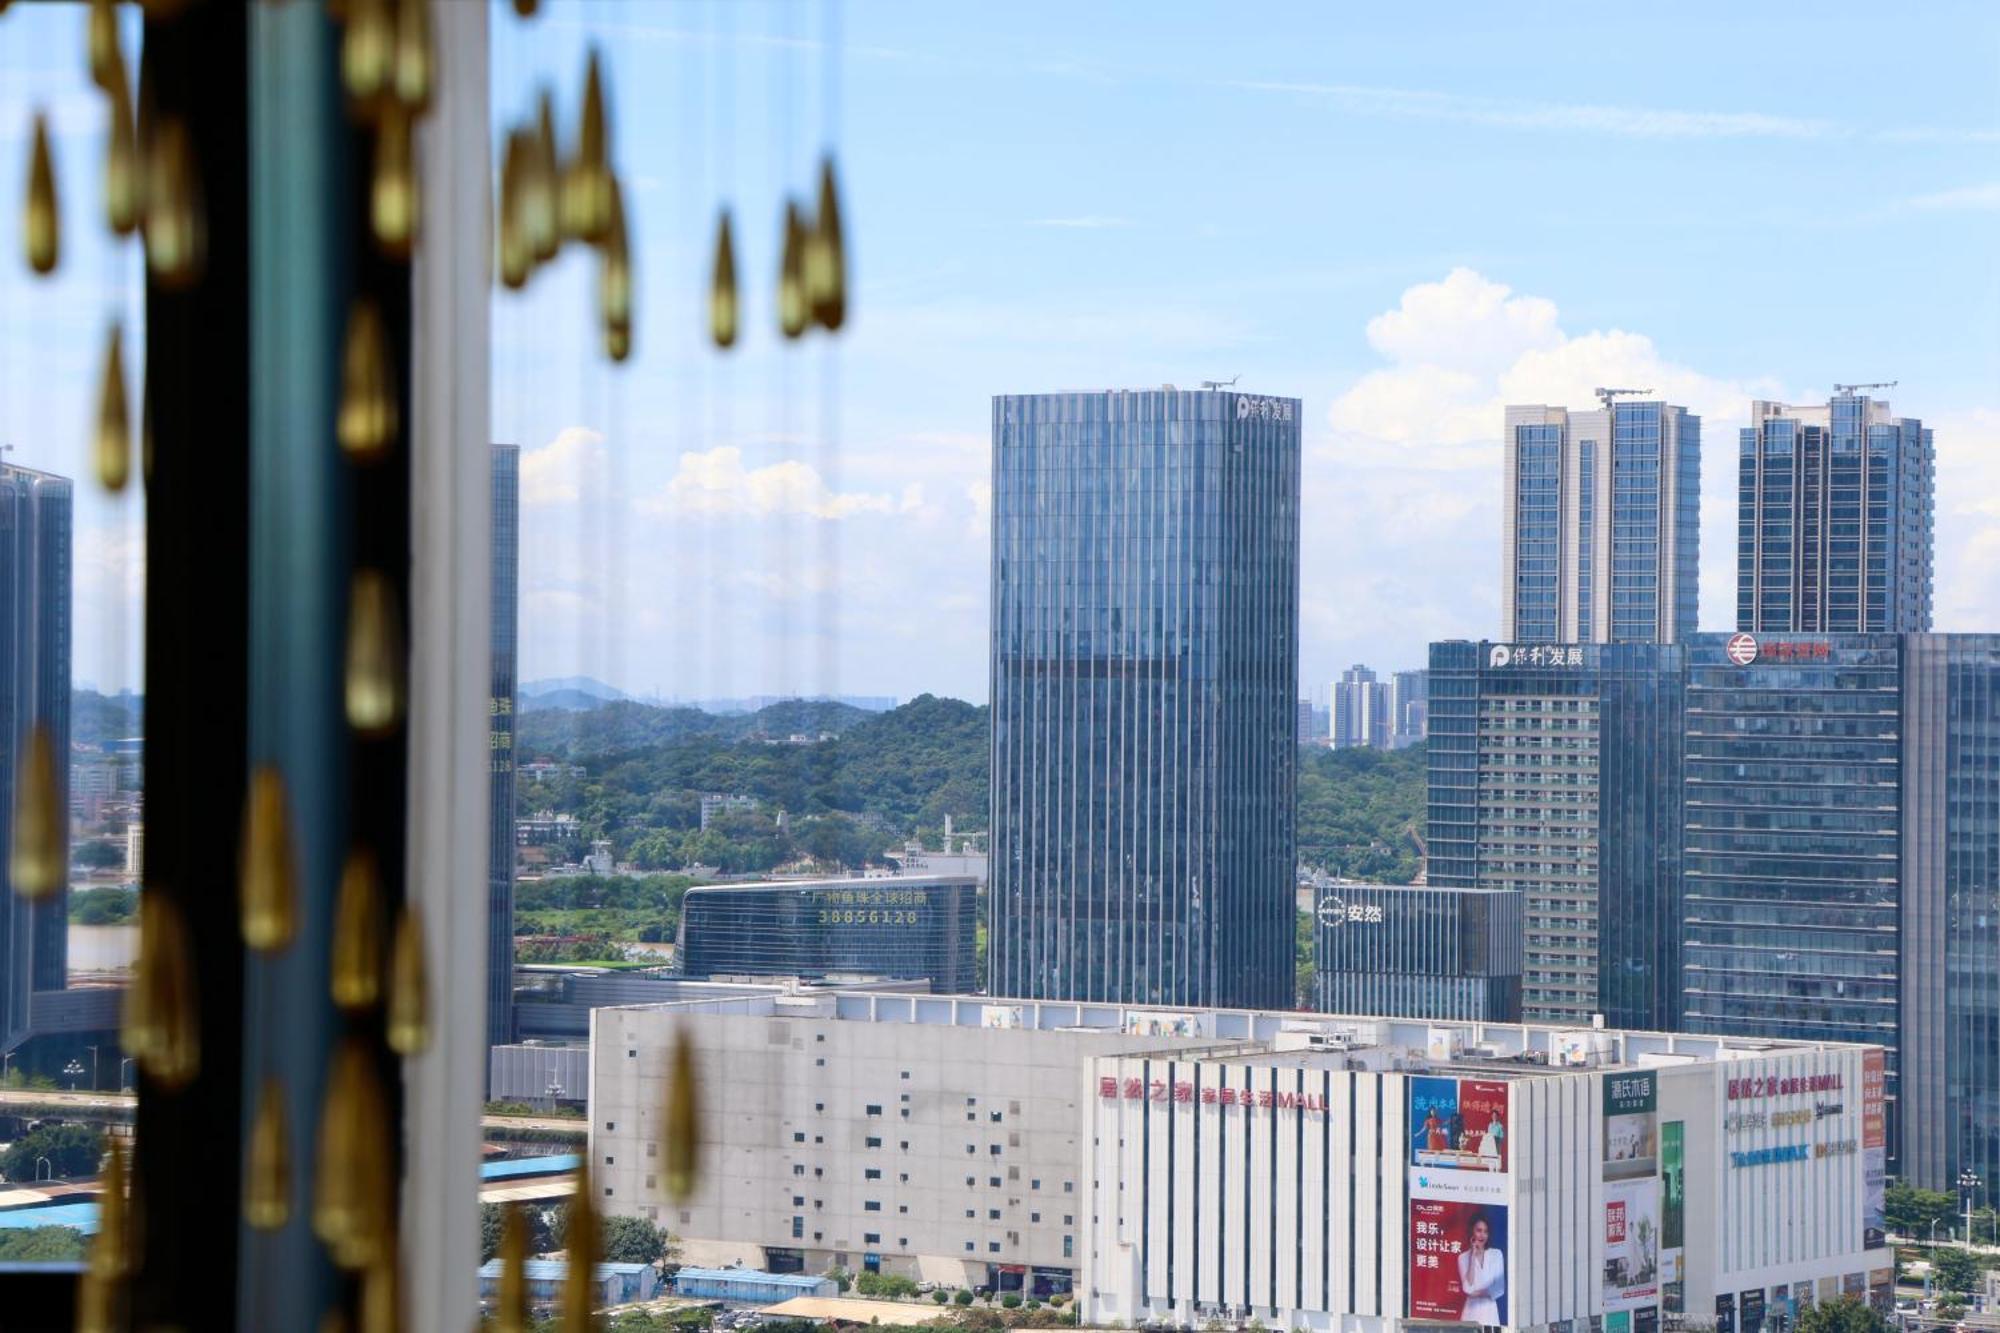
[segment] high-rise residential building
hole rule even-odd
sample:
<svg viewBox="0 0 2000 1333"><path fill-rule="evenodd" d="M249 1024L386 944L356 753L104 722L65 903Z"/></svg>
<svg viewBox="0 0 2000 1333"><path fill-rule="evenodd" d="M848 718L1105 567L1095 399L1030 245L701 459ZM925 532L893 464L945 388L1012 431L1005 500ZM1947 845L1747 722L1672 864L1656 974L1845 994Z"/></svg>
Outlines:
<svg viewBox="0 0 2000 1333"><path fill-rule="evenodd" d="M2000 1173L2000 894L2000 635L1754 635L1697 635L1690 646L1685 763L1685 1025L1693 1031L1739 1036L1861 1038L1887 1047L1889 1165L1914 1184L1946 1190L1967 1167L1991 1181Z"/></svg>
<svg viewBox="0 0 2000 1333"><path fill-rule="evenodd" d="M1392 703L1389 684L1380 681L1376 671L1357 663L1343 672L1340 678L1328 686L1331 729L1330 738L1333 748L1388 748Z"/></svg>
<svg viewBox="0 0 2000 1333"><path fill-rule="evenodd" d="M1395 672L1390 683L1389 704L1389 748L1400 749L1422 742L1427 735L1428 691L1428 672L1422 668Z"/></svg>
<svg viewBox="0 0 2000 1333"><path fill-rule="evenodd" d="M487 1044L502 1045L513 1041L513 902L516 852L514 723L517 689L519 498L519 445L497 443L491 447L491 537L492 541L489 763L490 814L488 880L489 884L487 1010Z"/></svg>
<svg viewBox="0 0 2000 1333"><path fill-rule="evenodd" d="M1540 645L1451 641L1431 645L1427 881L1433 886L1520 891L1524 931L1520 1004L1526 1020L1589 1024L1597 1014L1613 1026L1666 1030L1677 1027L1680 1010L1680 799L1683 657L1678 645Z"/></svg>
<svg viewBox="0 0 2000 1333"><path fill-rule="evenodd" d="M1503 641L1531 643L1675 643L1694 632L1698 612L1700 419L1678 406L1647 400L1621 400L1615 390L1600 390L1606 406L1593 412L1541 405L1507 407L1505 414L1505 491L1503 501Z"/></svg>
<svg viewBox="0 0 2000 1333"><path fill-rule="evenodd" d="M1892 417L1889 405L1857 391L1861 386L1844 386L1824 405L1799 406L1753 401L1750 426L1740 430L1737 628L1756 633L1813 632L1924 632L1931 628L1934 500L1934 434L1917 419Z"/></svg>
<svg viewBox="0 0 2000 1333"><path fill-rule="evenodd" d="M9 863L16 801L15 776L34 729L45 728L56 761L56 798L65 802L61 826L66 847L68 831L72 609L72 482L66 478L17 466L0 465L0 637L0 781L1 868ZM62 990L67 983L67 888L34 901L10 892L0 904L0 1049L10 1049L30 1034L32 993Z"/></svg>
<svg viewBox="0 0 2000 1333"><path fill-rule="evenodd" d="M990 990L1007 996L1184 1004L1289 1005L1293 999L1300 412L1298 399L1167 389L1001 396L993 402L991 879Z"/></svg>
<svg viewBox="0 0 2000 1333"><path fill-rule="evenodd" d="M1315 709L1310 699L1301 697L1297 701L1295 712L1296 739L1300 745L1312 740L1315 727Z"/></svg>

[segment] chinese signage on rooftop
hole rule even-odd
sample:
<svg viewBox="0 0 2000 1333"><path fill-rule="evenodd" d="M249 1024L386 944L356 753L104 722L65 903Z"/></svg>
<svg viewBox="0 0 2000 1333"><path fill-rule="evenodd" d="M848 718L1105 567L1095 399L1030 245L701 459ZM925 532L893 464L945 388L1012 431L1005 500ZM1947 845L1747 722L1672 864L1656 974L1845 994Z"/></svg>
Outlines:
<svg viewBox="0 0 2000 1333"><path fill-rule="evenodd" d="M1580 645L1528 645L1494 644L1490 646L1489 663L1492 668L1549 666L1582 667L1585 663L1584 651Z"/></svg>

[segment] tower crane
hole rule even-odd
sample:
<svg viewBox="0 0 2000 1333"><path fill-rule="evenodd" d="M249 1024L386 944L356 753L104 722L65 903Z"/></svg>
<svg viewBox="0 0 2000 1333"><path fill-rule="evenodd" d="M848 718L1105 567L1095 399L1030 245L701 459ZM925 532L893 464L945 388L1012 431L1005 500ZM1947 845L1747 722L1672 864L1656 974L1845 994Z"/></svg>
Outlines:
<svg viewBox="0 0 2000 1333"><path fill-rule="evenodd" d="M1836 394L1842 396L1850 395L1860 390L1885 389L1896 387L1898 382L1894 381L1882 382L1850 384L1836 383L1834 387Z"/></svg>

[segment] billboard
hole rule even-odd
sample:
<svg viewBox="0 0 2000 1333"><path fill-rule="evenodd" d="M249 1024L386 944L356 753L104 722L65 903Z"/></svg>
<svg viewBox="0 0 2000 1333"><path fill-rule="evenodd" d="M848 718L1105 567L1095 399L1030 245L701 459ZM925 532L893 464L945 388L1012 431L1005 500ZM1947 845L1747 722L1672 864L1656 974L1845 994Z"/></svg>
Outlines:
<svg viewBox="0 0 2000 1333"><path fill-rule="evenodd" d="M1604 1179L1608 1181L1652 1177L1657 1169L1657 1075L1652 1070L1606 1075L1604 1081Z"/></svg>
<svg viewBox="0 0 2000 1333"><path fill-rule="evenodd" d="M1409 1204L1411 1217L1408 1312L1410 1318L1490 1325L1508 1324L1507 1269L1507 1207L1445 1200L1412 1199Z"/></svg>
<svg viewBox="0 0 2000 1333"><path fill-rule="evenodd" d="M1662 1184L1662 1249L1677 1252L1685 1246L1685 1129L1683 1121L1670 1121L1661 1126L1660 1153Z"/></svg>
<svg viewBox="0 0 2000 1333"><path fill-rule="evenodd" d="M1862 1144L1864 1179L1862 1233L1864 1250L1886 1245L1886 1055L1881 1048L1871 1048L1863 1052L1862 1093Z"/></svg>
<svg viewBox="0 0 2000 1333"><path fill-rule="evenodd" d="M1412 1166L1486 1172L1498 1175L1508 1172L1508 1083L1504 1081L1421 1077L1411 1079L1409 1123L1412 1128L1410 1162Z"/></svg>
<svg viewBox="0 0 2000 1333"><path fill-rule="evenodd" d="M1660 1223L1657 1215L1659 1194L1656 1182L1649 1180L1611 1182L1605 1189L1603 1299L1606 1310L1656 1302L1660 1286Z"/></svg>

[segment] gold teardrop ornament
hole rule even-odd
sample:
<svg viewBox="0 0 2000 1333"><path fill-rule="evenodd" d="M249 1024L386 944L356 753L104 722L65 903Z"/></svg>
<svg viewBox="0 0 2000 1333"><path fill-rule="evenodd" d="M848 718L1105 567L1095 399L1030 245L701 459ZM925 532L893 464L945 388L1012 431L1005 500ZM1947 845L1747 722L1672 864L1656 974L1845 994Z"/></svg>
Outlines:
<svg viewBox="0 0 2000 1333"><path fill-rule="evenodd" d="M103 183L107 224L116 235L128 236L138 228L141 218L141 194L142 172L132 108L122 61L108 95L110 121L105 160Z"/></svg>
<svg viewBox="0 0 2000 1333"><path fill-rule="evenodd" d="M244 943L251 949L270 954L292 943L298 924L298 868L287 787L281 772L272 764L260 764L250 774L240 852L240 923Z"/></svg>
<svg viewBox="0 0 2000 1333"><path fill-rule="evenodd" d="M163 118L138 134L144 159L142 191L145 243L150 273L161 286L171 289L185 288L199 279L205 263L205 220L193 149L184 123L174 118Z"/></svg>
<svg viewBox="0 0 2000 1333"><path fill-rule="evenodd" d="M413 129L410 115L398 106L385 110L377 124L370 194L371 229L380 248L394 258L407 258L417 232L419 194L414 170Z"/></svg>
<svg viewBox="0 0 2000 1333"><path fill-rule="evenodd" d="M509 137L502 166L497 224L498 267L502 284L510 290L518 290L525 286L534 258L525 215L527 204L524 196L531 186L526 176L532 171L526 134L516 130Z"/></svg>
<svg viewBox="0 0 2000 1333"><path fill-rule="evenodd" d="M178 906L162 891L154 887L141 894L139 955L127 990L120 1043L138 1062L141 1069L166 1091L176 1090L192 1080L199 1068L200 1044L194 970L188 933Z"/></svg>
<svg viewBox="0 0 2000 1333"><path fill-rule="evenodd" d="M261 1089L246 1155L243 1208L244 1221L252 1228L265 1231L280 1229L290 1220L292 1193L289 1134L283 1089L275 1079L266 1079Z"/></svg>
<svg viewBox="0 0 2000 1333"><path fill-rule="evenodd" d="M118 1140L109 1138L100 1181L100 1210L98 1234L93 1239L87 1259L87 1269L93 1276L114 1283L128 1276L135 1266L131 1247L130 1202L127 1192L127 1162L124 1148Z"/></svg>
<svg viewBox="0 0 2000 1333"><path fill-rule="evenodd" d="M374 1051L358 1037L345 1039L334 1053L323 1099L316 1156L313 1228L339 1266L359 1272L388 1254L391 1242L394 1184L389 1143L392 1128Z"/></svg>
<svg viewBox="0 0 2000 1333"><path fill-rule="evenodd" d="M400 1333L404 1326L403 1315L402 1278L398 1253L393 1241L388 1245L386 1254L368 1267L362 1277L360 1301L359 1333Z"/></svg>
<svg viewBox="0 0 2000 1333"><path fill-rule="evenodd" d="M558 1326L559 1333L590 1333L595 1291L594 1274L601 1248L600 1227L595 1201L591 1163L587 1154L576 1170L574 1191L568 1205L564 1235L564 1248L567 1258Z"/></svg>
<svg viewBox="0 0 2000 1333"><path fill-rule="evenodd" d="M806 238L803 266L806 292L813 320L829 331L838 330L844 322L846 309L846 277L844 248L837 186L831 156L822 161L815 223Z"/></svg>
<svg viewBox="0 0 2000 1333"><path fill-rule="evenodd" d="M534 17L538 11L538 0L513 0L513 7L518 17L525 19Z"/></svg>
<svg viewBox="0 0 2000 1333"><path fill-rule="evenodd" d="M807 328L810 314L803 274L803 251L805 247L805 229L796 203L788 200L786 208L778 290L778 311L781 334L788 339L798 339Z"/></svg>
<svg viewBox="0 0 2000 1333"><path fill-rule="evenodd" d="M711 338L717 347L726 349L734 345L737 337L739 307L730 210L724 209L719 217L716 237L709 306L709 329Z"/></svg>
<svg viewBox="0 0 2000 1333"><path fill-rule="evenodd" d="M425 937L420 917L414 907L406 903L399 913L392 942L386 1024L386 1041L391 1049L406 1057L418 1055L428 1048L430 1040L430 1006Z"/></svg>
<svg viewBox="0 0 2000 1333"><path fill-rule="evenodd" d="M351 584L345 675L345 709L350 726L365 736L378 737L393 731L403 716L403 635L397 594L386 576L376 569L357 569Z"/></svg>
<svg viewBox="0 0 2000 1333"><path fill-rule="evenodd" d="M336 905L331 960L331 996L338 1007L350 1011L367 1010L380 1000L383 971L383 899L378 866L373 853L358 847L348 855L343 871Z"/></svg>
<svg viewBox="0 0 2000 1333"><path fill-rule="evenodd" d="M46 275L54 270L59 260L59 206L45 113L37 112L33 120L31 158L23 226L23 233L27 258L31 269L38 274Z"/></svg>
<svg viewBox="0 0 2000 1333"><path fill-rule="evenodd" d="M699 1093L692 1040L685 1027L679 1027L675 1034L667 1093L664 1173L669 1196L677 1202L686 1200L693 1192L699 1179L698 1153L701 1134L698 1109Z"/></svg>
<svg viewBox="0 0 2000 1333"><path fill-rule="evenodd" d="M560 205L562 232L568 237L596 244L602 242L610 225L611 187L606 120L599 57L594 49L589 56L581 115L577 153L564 172Z"/></svg>
<svg viewBox="0 0 2000 1333"><path fill-rule="evenodd" d="M122 66L123 61L118 39L117 20L113 0L91 0L87 24L87 43L88 65L92 80L100 89L111 90L115 67Z"/></svg>
<svg viewBox="0 0 2000 1333"><path fill-rule="evenodd" d="M10 874L14 892L23 898L38 899L65 885L67 869L65 801L58 787L55 749L47 726L37 723L30 731L16 762Z"/></svg>
<svg viewBox="0 0 2000 1333"><path fill-rule="evenodd" d="M383 321L373 300L358 297L350 311L343 354L341 396L337 412L336 435L343 454L355 463L375 463L387 455L398 428L397 388Z"/></svg>
<svg viewBox="0 0 2000 1333"><path fill-rule="evenodd" d="M632 284L628 243L622 200L622 190L613 177L611 223L600 251L599 296L601 313L607 332L607 355L615 362L623 362L630 354L632 311Z"/></svg>
<svg viewBox="0 0 2000 1333"><path fill-rule="evenodd" d="M536 124L532 136L524 135L522 146L521 221L525 241L536 264L546 263L556 255L562 239L558 200L559 158L554 127L553 101L548 89L540 92Z"/></svg>
<svg viewBox="0 0 2000 1333"><path fill-rule="evenodd" d="M343 83L349 97L357 104L370 105L389 91L394 72L396 22L391 10L392 0L347 0L348 13L342 39L341 64Z"/></svg>
<svg viewBox="0 0 2000 1333"><path fill-rule="evenodd" d="M528 1245L528 1227L521 1205L516 1202L505 1203L499 1252L500 1268L493 1333L527 1333L529 1310L525 1268Z"/></svg>
<svg viewBox="0 0 2000 1333"><path fill-rule="evenodd" d="M110 492L121 492L129 479L131 457L131 435L122 352L122 327L114 321L108 337L94 445L95 463L100 483Z"/></svg>
<svg viewBox="0 0 2000 1333"><path fill-rule="evenodd" d="M396 99L411 116L423 114L429 108L435 76L435 51L429 0L397 0L393 57L393 84Z"/></svg>

